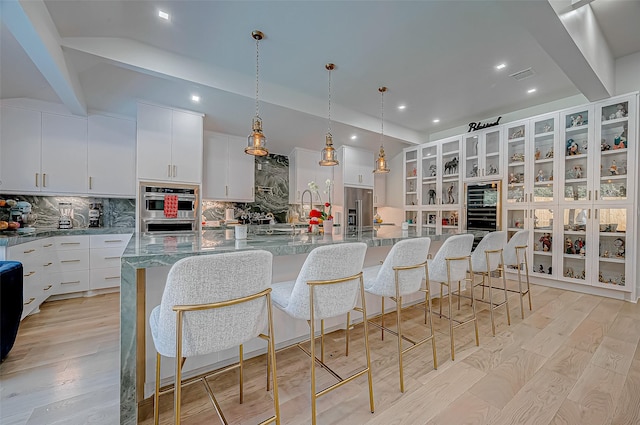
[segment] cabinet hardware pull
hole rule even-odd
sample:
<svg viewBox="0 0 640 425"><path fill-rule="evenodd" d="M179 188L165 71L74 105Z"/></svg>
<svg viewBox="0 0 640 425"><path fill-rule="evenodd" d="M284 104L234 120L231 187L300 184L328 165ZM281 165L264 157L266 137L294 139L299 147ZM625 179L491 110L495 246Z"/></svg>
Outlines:
<svg viewBox="0 0 640 425"><path fill-rule="evenodd" d="M80 242L62 242L61 245L80 245Z"/></svg>
<svg viewBox="0 0 640 425"><path fill-rule="evenodd" d="M39 173L35 173L35 186L38 187L39 187L39 182L38 184L39 177Z"/></svg>
<svg viewBox="0 0 640 425"><path fill-rule="evenodd" d="M80 282L80 280L76 280L78 281L61 282L61 284L79 284Z"/></svg>
<svg viewBox="0 0 640 425"><path fill-rule="evenodd" d="M42 246L45 248L47 248L53 246L53 245L54 244L50 243Z"/></svg>
<svg viewBox="0 0 640 425"><path fill-rule="evenodd" d="M31 297L28 302L25 302L24 305L27 305L33 302L36 299L33 297Z"/></svg>
<svg viewBox="0 0 640 425"><path fill-rule="evenodd" d="M74 259L72 260L61 260L61 263L66 263L79 262L82 260L78 259Z"/></svg>
<svg viewBox="0 0 640 425"><path fill-rule="evenodd" d="M30 271L30 272L24 275L24 277L29 277L36 273L35 271Z"/></svg>
<svg viewBox="0 0 640 425"><path fill-rule="evenodd" d="M598 209L595 209L594 212L595 215L594 216L595 219L598 219Z"/></svg>
<svg viewBox="0 0 640 425"><path fill-rule="evenodd" d="M43 265L43 267L47 267L53 264L52 262L48 262L48 263Z"/></svg>
<svg viewBox="0 0 640 425"><path fill-rule="evenodd" d="M598 198L598 190L595 190L595 199L597 202Z"/></svg>
<svg viewBox="0 0 640 425"><path fill-rule="evenodd" d="M528 210L524 210L524 213L525 219L529 216L527 216Z"/></svg>
<svg viewBox="0 0 640 425"><path fill-rule="evenodd" d="M225 185L225 196L228 196L228 187L229 186Z"/></svg>
<svg viewBox="0 0 640 425"><path fill-rule="evenodd" d="M591 214L590 213L591 209L588 209L588 219L592 218L590 216Z"/></svg>
<svg viewBox="0 0 640 425"><path fill-rule="evenodd" d="M120 279L120 276L108 276L110 277L105 277L105 280Z"/></svg>
<svg viewBox="0 0 640 425"><path fill-rule="evenodd" d="M31 253L35 251L35 249L30 249L22 252L25 254L27 254Z"/></svg>
<svg viewBox="0 0 640 425"><path fill-rule="evenodd" d="M104 257L105 260L116 259L120 259L120 257L118 256L111 256L109 257Z"/></svg>
<svg viewBox="0 0 640 425"><path fill-rule="evenodd" d="M116 243L123 242L123 240L106 240L103 242L108 243Z"/></svg>
<svg viewBox="0 0 640 425"><path fill-rule="evenodd" d="M45 288L42 289L45 291L47 291L52 288L52 285L49 285Z"/></svg>
<svg viewBox="0 0 640 425"><path fill-rule="evenodd" d="M173 165L173 177L177 177L177 166L175 165Z"/></svg>
<svg viewBox="0 0 640 425"><path fill-rule="evenodd" d="M90 175L89 180L89 189L92 190L92 178Z"/></svg>
<svg viewBox="0 0 640 425"><path fill-rule="evenodd" d="M171 166L169 163L168 168L168 177L171 177Z"/></svg>
<svg viewBox="0 0 640 425"><path fill-rule="evenodd" d="M46 173L43 173L42 180L42 186L45 187L46 187Z"/></svg>
<svg viewBox="0 0 640 425"><path fill-rule="evenodd" d="M589 190L588 193L588 200L591 200L591 190Z"/></svg>

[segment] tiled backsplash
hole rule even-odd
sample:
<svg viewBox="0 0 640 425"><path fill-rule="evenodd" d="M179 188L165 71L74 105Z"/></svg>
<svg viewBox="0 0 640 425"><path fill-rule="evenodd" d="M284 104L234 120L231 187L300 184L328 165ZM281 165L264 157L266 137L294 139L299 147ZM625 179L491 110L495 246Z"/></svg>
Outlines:
<svg viewBox="0 0 640 425"><path fill-rule="evenodd" d="M135 199L106 198L51 196L39 196L5 195L0 194L1 199L14 199L18 201L26 201L32 204L32 213L36 215L35 228L57 228L60 215L58 203L63 202L71 203L74 211L73 228L87 228L89 223L89 203L102 202L103 208L103 227L126 227L131 228L135 227ZM3 207L0 211L0 220L8 220L10 210Z"/></svg>

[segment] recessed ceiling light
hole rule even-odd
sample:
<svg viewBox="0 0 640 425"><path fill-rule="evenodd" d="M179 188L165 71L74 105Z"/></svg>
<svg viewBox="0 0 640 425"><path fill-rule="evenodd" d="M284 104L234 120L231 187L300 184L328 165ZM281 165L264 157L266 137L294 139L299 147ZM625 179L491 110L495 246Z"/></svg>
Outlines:
<svg viewBox="0 0 640 425"><path fill-rule="evenodd" d="M438 118L434 119L433 118L433 123L439 123L440 121L440 119L436 119Z"/></svg>
<svg viewBox="0 0 640 425"><path fill-rule="evenodd" d="M402 104L404 105L399 105L398 108L399 110L403 110L406 109L406 105Z"/></svg>
<svg viewBox="0 0 640 425"><path fill-rule="evenodd" d="M351 140L356 140L357 139L357 135L353 135L349 138L351 138Z"/></svg>
<svg viewBox="0 0 640 425"><path fill-rule="evenodd" d="M161 10L158 11L158 16L163 19L165 20L169 20L170 16L168 13Z"/></svg>
<svg viewBox="0 0 640 425"><path fill-rule="evenodd" d="M504 63L502 63L496 66L497 71L498 70L500 70L506 68L506 64Z"/></svg>
<svg viewBox="0 0 640 425"><path fill-rule="evenodd" d="M192 95L191 98L192 101L196 103L199 103L200 101L200 96L196 95Z"/></svg>
<svg viewBox="0 0 640 425"><path fill-rule="evenodd" d="M526 92L530 94L536 92L536 88L531 88L533 89L530 89Z"/></svg>

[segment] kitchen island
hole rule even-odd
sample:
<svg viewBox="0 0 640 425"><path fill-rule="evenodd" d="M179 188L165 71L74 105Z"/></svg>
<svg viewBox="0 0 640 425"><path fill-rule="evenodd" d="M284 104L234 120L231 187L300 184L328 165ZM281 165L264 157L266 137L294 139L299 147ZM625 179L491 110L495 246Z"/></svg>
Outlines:
<svg viewBox="0 0 640 425"><path fill-rule="evenodd" d="M365 266L379 264L394 243L404 239L418 237L414 230L403 230L399 227L386 226L345 236L337 226L331 235L312 235L299 228L282 226L252 226L246 240L236 240L232 229L158 235L148 234L134 234L122 257L121 290L121 408L121 424L135 424L150 411L155 376L147 370L153 371L155 362L155 352L148 327L148 319L151 309L159 304L169 268L180 259L195 255L211 255L228 252L262 249L274 254L273 269L273 282L295 279L308 253L316 247L331 244L353 242L365 242L368 246ZM274 308L274 324L277 347L290 345L308 336L307 324L302 321L288 321L285 315ZM205 356L185 362L185 378L231 363L237 355L237 350L233 349L209 357ZM245 345L246 358L264 353L266 346L257 342ZM436 251L447 236L432 236L432 252ZM172 362L165 362L168 367L162 370L162 380L172 376L173 371ZM379 312L379 305L373 305L369 309L370 315ZM340 325L336 322L327 323L329 330Z"/></svg>

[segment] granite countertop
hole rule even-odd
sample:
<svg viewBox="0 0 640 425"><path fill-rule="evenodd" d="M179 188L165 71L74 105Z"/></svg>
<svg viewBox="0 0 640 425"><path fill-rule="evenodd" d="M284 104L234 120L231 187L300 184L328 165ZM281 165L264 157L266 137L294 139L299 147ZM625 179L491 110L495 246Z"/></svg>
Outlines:
<svg viewBox="0 0 640 425"><path fill-rule="evenodd" d="M135 228L129 227L104 227L100 228L78 228L62 230L63 229L38 229L34 232L29 234L23 234L13 231L7 232L9 231L0 232L0 247L17 245L28 242L55 236L97 235L106 234L129 234L134 233Z"/></svg>
<svg viewBox="0 0 640 425"><path fill-rule="evenodd" d="M403 239L418 237L414 229L404 231L398 226L386 226L352 235L343 235L340 228L335 227L332 235L314 235L307 233L305 229L279 228L261 228L257 226L250 229L246 240L235 240L233 229L219 230L207 230L176 234L134 234L123 254L122 261L137 268L171 265L178 259L194 255L203 255L246 250L262 249L271 252L274 256L306 254L316 247L330 244L350 242L365 242L369 247L382 246L390 246ZM434 240L445 240L449 235L429 236Z"/></svg>

